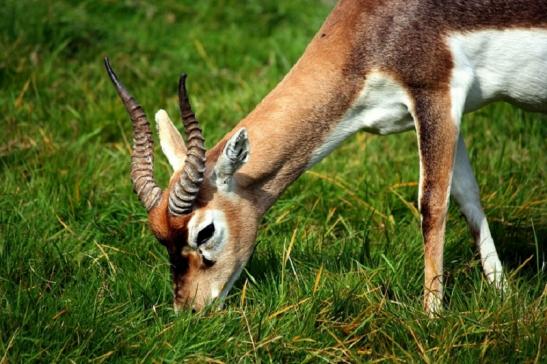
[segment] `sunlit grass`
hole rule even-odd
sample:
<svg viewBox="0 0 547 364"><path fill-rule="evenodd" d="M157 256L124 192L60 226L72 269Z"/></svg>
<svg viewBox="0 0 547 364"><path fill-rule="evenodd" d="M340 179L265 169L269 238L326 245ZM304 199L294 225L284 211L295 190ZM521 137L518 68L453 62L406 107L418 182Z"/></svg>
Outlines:
<svg viewBox="0 0 547 364"><path fill-rule="evenodd" d="M416 208L418 166L415 133L381 137L359 133L290 187L263 220L255 255L221 311L174 314L171 307L171 286L167 256L145 227L146 214L132 192L128 174L131 126L102 68L102 58L107 54L123 79L151 116L160 107L176 115L176 85L179 72L188 72L192 103L202 122L209 147L251 110L291 67L328 12L332 2L298 1L122 1L8 1L0 7L0 172L0 363L27 361L82 361L297 362L421 361L430 362L540 362L546 360L547 295L544 269L547 219L545 173L546 117L498 104L465 117L463 130L482 193L482 198L502 260L508 269L511 291L502 299L484 280L468 228L455 208L450 209L445 257L447 286L443 319L429 320L421 309L423 271L421 239ZM165 184L169 174L167 162L159 156L155 175Z"/></svg>

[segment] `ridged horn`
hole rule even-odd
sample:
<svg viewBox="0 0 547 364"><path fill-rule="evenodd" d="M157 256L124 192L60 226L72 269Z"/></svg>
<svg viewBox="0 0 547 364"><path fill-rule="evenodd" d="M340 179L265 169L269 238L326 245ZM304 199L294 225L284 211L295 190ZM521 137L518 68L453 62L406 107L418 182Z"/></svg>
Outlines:
<svg viewBox="0 0 547 364"><path fill-rule="evenodd" d="M179 178L169 196L169 210L171 214L176 216L191 213L192 207L204 178L206 156L205 155L204 139L201 129L189 102L185 84L187 76L186 74L181 74L179 82L179 107L187 138L187 155Z"/></svg>
<svg viewBox="0 0 547 364"><path fill-rule="evenodd" d="M161 188L157 185L153 176L153 144L152 133L146 116L142 108L119 80L112 68L107 57L105 57L104 64L107 72L131 119L133 127L133 144L131 158L131 178L134 190L145 207L149 211L155 207L161 198Z"/></svg>

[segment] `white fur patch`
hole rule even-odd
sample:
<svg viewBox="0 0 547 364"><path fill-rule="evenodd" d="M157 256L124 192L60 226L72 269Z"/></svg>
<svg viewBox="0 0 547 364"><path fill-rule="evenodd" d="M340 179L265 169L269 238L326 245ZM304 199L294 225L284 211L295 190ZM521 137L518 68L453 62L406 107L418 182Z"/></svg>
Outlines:
<svg viewBox="0 0 547 364"><path fill-rule="evenodd" d="M207 259L211 261L217 261L228 239L228 226L223 211L212 209L207 209L202 211L197 211L188 223L188 243L193 249L197 249ZM205 243L198 247L197 242L197 238L200 231L211 223L214 223L215 230L211 238Z"/></svg>
<svg viewBox="0 0 547 364"><path fill-rule="evenodd" d="M232 182L232 178L239 168L240 168L249 160L250 150L250 145L246 128L242 128L232 135L226 144L214 168L214 182L219 190L225 192L229 192L233 190Z"/></svg>
<svg viewBox="0 0 547 364"><path fill-rule="evenodd" d="M308 169L327 155L349 136L362 129L372 133L384 135L408 130L414 127L413 120L409 111L411 103L409 96L400 83L384 72L375 71L368 74L363 88L356 100L321 146L314 151L308 165Z"/></svg>
<svg viewBox="0 0 547 364"><path fill-rule="evenodd" d="M488 280L493 283L498 289L504 289L506 285L503 275L503 269L496 250L489 228L488 223L480 202L479 189L468 159L465 145L461 136L458 142L457 154L455 164L451 190L452 195L458 204L461 211L464 215L471 229L476 235L476 243L480 253L483 269Z"/></svg>
<svg viewBox="0 0 547 364"><path fill-rule="evenodd" d="M217 287L213 287L212 289L211 287L211 292L210 299L213 300L220 296L220 291Z"/></svg>
<svg viewBox="0 0 547 364"><path fill-rule="evenodd" d="M547 31L542 29L513 29L511 30L488 30L453 34L446 40L452 52L454 63L451 80L451 99L453 120L458 125L463 113L475 110L489 102L501 99L506 99L526 108L541 110L547 110L547 78L544 73L547 68ZM356 100L323 143L313 152L307 167L311 167L327 155L349 136L362 129L375 134L383 135L405 131L415 127L410 112L412 105L411 98L400 83L385 72L373 71L367 75L364 86Z"/></svg>
<svg viewBox="0 0 547 364"><path fill-rule="evenodd" d="M463 102L465 112L476 110L486 103L501 99L513 102L524 107L543 111L547 110L547 78L544 73L547 68L547 30L541 29L510 29L506 30L487 30L453 34L448 38L448 43L453 55L455 67L451 84L453 101L458 104ZM468 92L463 91L468 87Z"/></svg>
<svg viewBox="0 0 547 364"><path fill-rule="evenodd" d="M505 100L532 110L547 111L547 77L543 74L547 68L547 30L539 29L511 29L507 30L490 30L452 34L447 41L452 53L454 64L451 81L451 96L452 116L458 126L462 113L475 110L487 103L498 100ZM482 266L488 280L501 290L506 289L506 282L503 275L503 271L487 221L480 203L479 190L468 160L463 140L460 136L452 184L452 194L456 199L472 230L477 234L476 243L480 253Z"/></svg>

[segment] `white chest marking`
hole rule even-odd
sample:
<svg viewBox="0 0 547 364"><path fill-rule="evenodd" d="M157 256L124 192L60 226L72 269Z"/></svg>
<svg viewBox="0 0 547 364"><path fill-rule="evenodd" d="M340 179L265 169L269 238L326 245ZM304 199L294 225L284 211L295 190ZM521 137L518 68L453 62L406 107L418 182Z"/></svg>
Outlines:
<svg viewBox="0 0 547 364"><path fill-rule="evenodd" d="M414 124L409 111L411 103L409 95L399 83L386 73L375 71L368 74L363 88L355 101L345 114L342 119L324 141L322 145L313 152L308 167L309 168L321 160L349 136L362 129L372 133L382 135L401 132L414 128Z"/></svg>

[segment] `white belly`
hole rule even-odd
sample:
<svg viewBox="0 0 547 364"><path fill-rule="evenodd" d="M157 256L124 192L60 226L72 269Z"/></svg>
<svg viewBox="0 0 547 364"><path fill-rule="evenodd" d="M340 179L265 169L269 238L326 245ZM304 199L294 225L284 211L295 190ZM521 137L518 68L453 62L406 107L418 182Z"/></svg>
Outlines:
<svg viewBox="0 0 547 364"><path fill-rule="evenodd" d="M505 100L529 109L540 110L547 110L547 30L537 29L512 29L510 30L487 30L469 33L462 33L454 34L449 37L448 43L453 55L455 69L453 75L452 86L461 90L453 90L452 98L455 103L463 103L463 112L469 112L479 108L486 103L497 100ZM462 89L467 86L467 91Z"/></svg>
<svg viewBox="0 0 547 364"><path fill-rule="evenodd" d="M529 109L540 111L547 111L547 30L535 29L526 30L516 29L512 30L490 30L453 34L446 40L453 56L454 66L452 73L450 87L452 113L454 121L458 125L463 113L475 110L489 102L497 100L505 100ZM413 104L410 96L403 86L387 73L375 71L368 74L363 88L355 101L320 147L313 152L308 168L312 166L328 154L349 136L360 130L382 135L401 132L415 128L410 111Z"/></svg>

